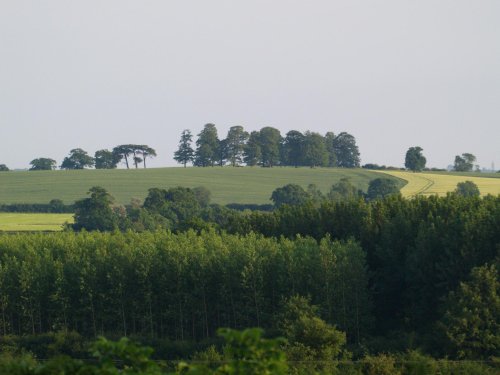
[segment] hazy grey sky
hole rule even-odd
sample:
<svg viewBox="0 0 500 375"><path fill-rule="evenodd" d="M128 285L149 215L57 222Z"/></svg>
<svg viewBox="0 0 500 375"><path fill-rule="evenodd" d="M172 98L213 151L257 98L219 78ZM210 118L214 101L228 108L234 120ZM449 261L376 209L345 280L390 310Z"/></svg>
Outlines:
<svg viewBox="0 0 500 375"><path fill-rule="evenodd" d="M150 166L176 165L172 158L182 130L187 128L198 134L206 122L216 123L220 136L226 136L229 126L242 125L249 131L270 125L279 128L283 134L292 129L316 131L322 133L347 131L357 138L363 163L402 165L407 147L418 145L423 147L429 166L444 167L452 163L455 155L467 152L475 154L483 167L490 167L493 161L500 170L500 0L396 0L392 1L276 0L178 0L87 0L83 1L53 0L0 0L0 162L12 168L25 168L34 157L52 157L60 163L72 148L80 147L91 153L123 143L144 143L154 147L159 154Z"/></svg>

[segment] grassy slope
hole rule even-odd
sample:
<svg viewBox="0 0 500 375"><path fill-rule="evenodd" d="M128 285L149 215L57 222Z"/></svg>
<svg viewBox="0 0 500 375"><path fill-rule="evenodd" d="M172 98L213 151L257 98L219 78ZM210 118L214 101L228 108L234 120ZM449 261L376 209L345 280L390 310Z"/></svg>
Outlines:
<svg viewBox="0 0 500 375"><path fill-rule="evenodd" d="M116 199L118 203L129 203L131 198L143 199L147 194L147 190L152 187L163 187L184 186L188 187L205 186L212 192L212 201L219 204L236 203L250 203L261 204L270 203L269 197L274 189L289 183L296 183L306 188L308 184L314 183L324 192L328 191L329 187L345 176L359 188L366 191L370 180L379 177L377 173L360 169L302 168L281 167L269 168L249 168L215 167L213 168L174 168L98 170L64 171L10 172L0 173L0 203L45 203L55 198L61 199L66 203L71 203L85 196L90 187L98 185L107 189ZM405 181L398 180L401 187Z"/></svg>
<svg viewBox="0 0 500 375"><path fill-rule="evenodd" d="M73 214L53 214L31 213L0 213L0 231L54 231L61 230L64 223L73 221Z"/></svg>
<svg viewBox="0 0 500 375"><path fill-rule="evenodd" d="M444 195L448 192L455 190L457 183L467 181L465 180L473 181L478 187L482 195L490 194L495 195L500 194L500 179L496 178L490 178L493 176L481 177L477 177L478 174L470 173L436 173L416 173L400 171L382 171L379 173L384 173L407 180L408 184L401 189L401 193L405 196L409 197L421 194L424 195L434 195L432 194Z"/></svg>

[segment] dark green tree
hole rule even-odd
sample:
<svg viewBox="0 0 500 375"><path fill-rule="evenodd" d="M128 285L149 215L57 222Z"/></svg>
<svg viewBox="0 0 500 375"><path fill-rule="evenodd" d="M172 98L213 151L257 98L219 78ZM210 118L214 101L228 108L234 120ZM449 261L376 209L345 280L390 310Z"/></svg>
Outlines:
<svg viewBox="0 0 500 375"><path fill-rule="evenodd" d="M117 164L121 161L121 156L114 153L106 149L96 151L94 156L95 162L95 169L113 169L117 168Z"/></svg>
<svg viewBox="0 0 500 375"><path fill-rule="evenodd" d="M146 159L148 158L152 158L157 156L157 154L155 150L147 145L139 145L138 148L138 152L142 155L143 167L146 168Z"/></svg>
<svg viewBox="0 0 500 375"><path fill-rule="evenodd" d="M128 145L124 144L125 145L120 145L113 148L112 152L120 160L124 159L126 164L127 169L129 169L129 165L128 158L133 152L133 150L132 145Z"/></svg>
<svg viewBox="0 0 500 375"><path fill-rule="evenodd" d="M455 158L454 165L454 169L455 171L468 172L472 171L476 158L473 154L467 153L463 153L460 157L458 154Z"/></svg>
<svg viewBox="0 0 500 375"><path fill-rule="evenodd" d="M360 167L360 154L356 142L355 137L345 132L342 132L336 136L333 142L333 147L337 162L337 167L350 168Z"/></svg>
<svg viewBox="0 0 500 375"><path fill-rule="evenodd" d="M303 159L303 149L305 137L302 133L298 131L292 130L287 133L284 139L283 144L283 151L282 164L284 165L297 167L302 165Z"/></svg>
<svg viewBox="0 0 500 375"><path fill-rule="evenodd" d="M275 189L271 195L271 199L276 207L279 207L285 204L290 205L299 205L305 203L310 197L308 193L300 186L296 184L288 184L284 186L276 189Z"/></svg>
<svg viewBox="0 0 500 375"><path fill-rule="evenodd" d="M74 203L75 211L73 229L78 230L84 229L88 231L98 230L101 231L110 231L116 229L118 226L118 218L111 206L114 200L112 196L103 188L98 186L90 188L89 191L90 197L79 200Z"/></svg>
<svg viewBox="0 0 500 375"><path fill-rule="evenodd" d="M30 171L43 170L52 170L56 168L56 164L57 164L55 160L50 158L38 158L36 159L35 159L30 162L31 168L29 169Z"/></svg>
<svg viewBox="0 0 500 375"><path fill-rule="evenodd" d="M183 164L185 169L188 162L193 162L194 158L194 151L191 146L192 142L192 135L190 130L186 129L183 130L177 151L176 150L174 154L174 158L178 163Z"/></svg>
<svg viewBox="0 0 500 375"><path fill-rule="evenodd" d="M80 148L70 150L70 155L67 157L65 157L61 165L61 169L83 169L86 167L93 167L95 163L94 157L89 156L87 152Z"/></svg>
<svg viewBox="0 0 500 375"><path fill-rule="evenodd" d="M370 181L367 193L367 197L369 200L380 199L384 198L390 195L397 194L399 193L399 189L396 182L394 180L385 178L377 178Z"/></svg>
<svg viewBox="0 0 500 375"><path fill-rule="evenodd" d="M345 358L348 354L345 349L346 341L346 337L345 333L340 331L320 318L317 306L311 305L309 299L301 296L293 296L286 300L281 314L278 319L278 326L282 335L287 339L287 344L285 350L290 360L307 363L309 362L308 370L315 374L317 370L328 370L328 366L334 365L332 361Z"/></svg>
<svg viewBox="0 0 500 375"><path fill-rule="evenodd" d="M304 164L312 168L318 166L327 166L329 158L324 138L318 133L306 131L304 138L302 157Z"/></svg>
<svg viewBox="0 0 500 375"><path fill-rule="evenodd" d="M10 169L4 164L0 164L0 171L9 171Z"/></svg>
<svg viewBox="0 0 500 375"><path fill-rule="evenodd" d="M328 166L331 167L336 167L337 165L337 158L335 148L335 136L333 132L327 132L325 135L325 143L328 154Z"/></svg>
<svg viewBox="0 0 500 375"><path fill-rule="evenodd" d="M423 149L418 146L410 147L406 153L405 160L405 167L410 170L415 172L422 171L425 167L426 163L426 159L422 153Z"/></svg>
<svg viewBox="0 0 500 375"><path fill-rule="evenodd" d="M466 181L464 182L459 182L455 190L455 193L462 196L480 196L480 191L477 185L472 181Z"/></svg>
<svg viewBox="0 0 500 375"><path fill-rule="evenodd" d="M256 131L252 131L249 136L247 143L244 148L243 159L247 166L254 166L258 165L261 161L262 154L260 136L260 132Z"/></svg>
<svg viewBox="0 0 500 375"><path fill-rule="evenodd" d="M227 140L223 139L218 141L218 146L216 152L217 161L216 162L218 166L223 167L226 163L227 159L228 160L229 156L228 152L229 152Z"/></svg>
<svg viewBox="0 0 500 375"><path fill-rule="evenodd" d="M343 178L337 183L332 185L327 195L327 198L334 201L347 200L355 198L361 196L360 191L350 182L349 178Z"/></svg>
<svg viewBox="0 0 500 375"><path fill-rule="evenodd" d="M234 126L229 129L226 140L227 158L232 166L238 166L243 160L243 155L245 147L245 144L249 137L248 131L247 133L242 126Z"/></svg>
<svg viewBox="0 0 500 375"><path fill-rule="evenodd" d="M450 344L459 358L476 359L483 359L497 355L500 349L500 284L498 271L494 265L472 268L470 280L461 283L456 291L450 293L446 305L446 311L440 323Z"/></svg>
<svg viewBox="0 0 500 375"><path fill-rule="evenodd" d="M194 164L195 166L204 167L213 166L219 162L219 141L216 128L214 124L206 124L203 130L198 134L198 138L196 142L197 147L195 153Z"/></svg>
<svg viewBox="0 0 500 375"><path fill-rule="evenodd" d="M279 164L280 158L280 153L281 135L279 130L275 128L271 127L265 127L260 130L260 135L261 157L262 166L267 167L272 167Z"/></svg>

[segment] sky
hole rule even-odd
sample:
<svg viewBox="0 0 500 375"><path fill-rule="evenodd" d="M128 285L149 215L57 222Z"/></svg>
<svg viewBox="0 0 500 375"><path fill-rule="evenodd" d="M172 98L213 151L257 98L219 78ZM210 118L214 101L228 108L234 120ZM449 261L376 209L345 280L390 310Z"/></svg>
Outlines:
<svg viewBox="0 0 500 375"><path fill-rule="evenodd" d="M197 135L206 123L215 123L221 137L225 137L230 126L241 125L249 132L269 125L280 129L283 135L290 130L340 133L344 131L356 136L363 163L403 166L407 148L421 146L429 167L445 167L453 162L455 154L473 153L482 167L500 169L500 1L496 0L301 0L134 0L31 0L0 0L0 163L12 168L27 168L33 158L50 157L60 163L72 148L82 148L92 154L97 150L127 143L146 144L156 149L158 156L148 164L154 167L177 166L173 158L182 130L189 129Z"/></svg>

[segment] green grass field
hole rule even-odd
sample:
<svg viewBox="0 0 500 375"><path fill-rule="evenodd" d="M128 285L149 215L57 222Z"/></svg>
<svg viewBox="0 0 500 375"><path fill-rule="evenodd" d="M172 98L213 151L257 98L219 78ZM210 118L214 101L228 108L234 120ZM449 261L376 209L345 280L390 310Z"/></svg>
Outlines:
<svg viewBox="0 0 500 375"><path fill-rule="evenodd" d="M380 176L375 172L359 169L303 168L282 167L268 168L253 167L174 168L100 170L38 171L8 172L0 173L0 203L46 203L55 198L60 199L68 204L84 197L91 186L103 186L116 198L117 203L128 204L132 198L144 199L149 188L155 187L166 188L177 186L195 187L204 186L212 192L212 202L221 204L234 203L243 203L262 204L271 203L269 199L273 190L289 183L296 183L306 188L308 184L314 183L324 192L328 191L331 185L346 177L359 188L366 191L370 180ZM404 181L397 179L400 186L404 186Z"/></svg>
<svg viewBox="0 0 500 375"><path fill-rule="evenodd" d="M57 231L62 230L63 224L67 222L69 223L73 222L73 214L54 214L32 213L0 213L0 231L10 231L14 232L23 231Z"/></svg>
<svg viewBox="0 0 500 375"><path fill-rule="evenodd" d="M489 194L496 195L500 194L500 179L493 173L482 176L478 173L448 173L444 172L440 173L417 173L401 171L381 171L379 172L403 179L408 182L401 190L402 195L406 197L411 197L417 195L443 195L454 190L459 182L463 182L467 180L472 181L477 185L480 191L481 195L485 195Z"/></svg>

